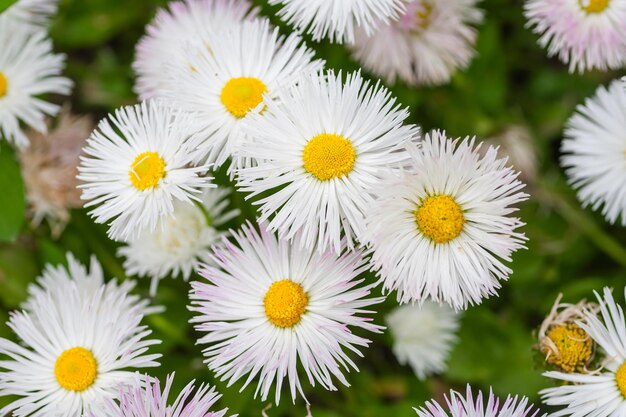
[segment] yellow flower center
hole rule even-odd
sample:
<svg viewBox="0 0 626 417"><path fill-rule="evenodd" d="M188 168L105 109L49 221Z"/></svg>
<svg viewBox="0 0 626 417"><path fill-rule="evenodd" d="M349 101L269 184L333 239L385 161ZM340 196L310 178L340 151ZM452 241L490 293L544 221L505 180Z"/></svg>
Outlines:
<svg viewBox="0 0 626 417"><path fill-rule="evenodd" d="M626 400L626 362L624 362L618 369L616 373L616 379L617 385L621 393Z"/></svg>
<svg viewBox="0 0 626 417"><path fill-rule="evenodd" d="M254 108L263 101L263 94L268 90L263 82L257 78L241 77L230 79L223 88L220 97L222 103L231 114L237 118L242 118L246 116L248 112Z"/></svg>
<svg viewBox="0 0 626 417"><path fill-rule="evenodd" d="M8 87L8 82L4 74L0 70L0 98L4 97L6 95Z"/></svg>
<svg viewBox="0 0 626 417"><path fill-rule="evenodd" d="M321 181L328 180L346 175L353 170L356 158L356 153L355 149L350 141L342 136L334 134L320 134L311 139L304 148L303 155L304 169Z"/></svg>
<svg viewBox="0 0 626 417"><path fill-rule="evenodd" d="M573 372L578 369L583 368L588 362L592 354L592 341L585 331L575 324L571 323L570 324L554 326L548 331L547 336L554 344L556 351L547 346L544 347L543 353L548 354L547 363L557 366L566 372Z"/></svg>
<svg viewBox="0 0 626 417"><path fill-rule="evenodd" d="M92 386L96 379L97 375L97 363L92 353L87 349L80 347L76 347L64 351L58 358L55 364L54 373L59 385L67 390L80 392L85 390Z"/></svg>
<svg viewBox="0 0 626 417"><path fill-rule="evenodd" d="M273 283L270 287L263 300L266 315L271 322L278 327L284 328L291 327L299 323L303 314L305 313L308 302L308 297L301 285L290 280L284 279Z"/></svg>
<svg viewBox="0 0 626 417"><path fill-rule="evenodd" d="M609 5L609 0L587 0L587 1L583 0L579 0L579 4L582 9L589 14L600 13L604 11ZM588 1L588 4L586 5L584 4Z"/></svg>
<svg viewBox="0 0 626 417"><path fill-rule="evenodd" d="M144 152L137 156L131 166L129 176L131 182L135 188L142 191L146 189L156 187L161 179L165 177L165 161L155 152Z"/></svg>
<svg viewBox="0 0 626 417"><path fill-rule="evenodd" d="M414 213L417 225L420 231L426 236L436 243L446 243L458 237L462 231L465 221L463 213L461 208L452 197L445 195L437 195L428 197L422 201Z"/></svg>
<svg viewBox="0 0 626 417"><path fill-rule="evenodd" d="M425 29L429 26L430 18L434 8L432 3L428 1L424 1L422 4L421 9L416 12L416 16L418 24L420 28Z"/></svg>

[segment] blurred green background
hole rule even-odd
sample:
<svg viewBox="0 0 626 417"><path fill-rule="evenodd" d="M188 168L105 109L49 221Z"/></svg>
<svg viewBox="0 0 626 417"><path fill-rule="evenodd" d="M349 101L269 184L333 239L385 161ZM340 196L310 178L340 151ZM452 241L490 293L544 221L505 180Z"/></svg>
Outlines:
<svg viewBox="0 0 626 417"><path fill-rule="evenodd" d="M414 416L413 406L468 383L487 391L491 386L497 395L522 394L537 402L537 392L549 383L541 377L541 358L533 352L534 332L560 291L569 302L592 297L592 290L612 285L620 302L626 282L626 229L608 225L599 214L580 208L558 164L562 127L578 103L594 93L596 87L624 74L613 73L568 74L566 66L548 58L536 43L536 36L524 27L521 2L509 0L485 0L486 20L480 29L476 56L467 72L457 74L449 86L412 88L401 85L390 86L401 103L411 108L411 120L425 129L445 128L450 136L476 135L482 139L496 135L511 124L528 126L540 164L536 179L527 187L532 199L521 207L520 217L527 223L528 249L515 254L512 275L498 296L464 313L459 337L445 373L421 383L407 367L399 366L391 352L389 335L376 335L364 358L356 361L362 372L349 374L352 387L329 393L319 389L306 389L314 417L335 417ZM157 0L63 0L50 32L57 51L68 54L67 74L76 84L71 101L74 112L90 114L97 120L116 107L136 103L131 66L135 44L157 8L166 2ZM107 239L104 227L94 224L83 209L72 211L72 220L59 238L53 240L47 225L34 229L25 217L23 189L13 151L3 140L0 155L0 189L3 195L0 211L0 321L7 321L9 312L24 300L28 283L33 281L46 263L63 263L69 250L85 263L93 252L102 263L109 277L125 278L120 259L115 257L116 245ZM253 399L254 386L239 394L240 383L228 388L214 379L202 362L200 348L194 345L196 335L188 322L191 315L186 309L188 284L179 279L162 281L155 303L167 306L167 314L151 316L146 321L163 342L157 349L164 355L161 367L150 372L161 378L176 370L175 393L191 379L216 384L224 395L219 404L244 417L259 416L268 403ZM358 66L342 46L308 42L332 69L357 70ZM287 416L304 417L306 412L300 399L294 407L285 394L281 405L268 410L269 417ZM254 209L238 195L234 202L243 214L228 226L235 227L254 215ZM396 303L392 293L375 318L379 324ZM0 337L15 338L6 325L0 325ZM149 280L141 280L138 291L147 296ZM218 173L218 183L231 187L224 173ZM263 6L264 15L270 16L277 10ZM0 406L10 399L2 398Z"/></svg>

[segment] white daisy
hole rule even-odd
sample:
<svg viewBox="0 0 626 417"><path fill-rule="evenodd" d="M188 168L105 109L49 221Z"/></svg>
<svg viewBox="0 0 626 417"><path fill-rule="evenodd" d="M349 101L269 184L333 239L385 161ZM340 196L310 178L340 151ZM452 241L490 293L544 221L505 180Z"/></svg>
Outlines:
<svg viewBox="0 0 626 417"><path fill-rule="evenodd" d="M484 13L475 6L479 0L415 0L407 4L405 13L396 21L382 28L371 36L363 30L357 30L355 44L351 47L357 60L361 62L367 69L384 78L387 82L392 83L399 79L411 85L431 84L443 84L449 82L453 74L459 69L467 68L475 53L474 47L477 37L477 31L474 26L482 22Z"/></svg>
<svg viewBox="0 0 626 417"><path fill-rule="evenodd" d="M615 304L610 288L604 288L604 298L596 293L600 306L601 321L593 311L586 311L585 320L576 322L599 346L606 356L602 364L602 370L589 374L554 372L543 373L547 377L570 383L542 390L540 394L547 405L566 407L551 414L551 416L587 416L606 417L611 416L620 417L626 415L626 323L622 306Z"/></svg>
<svg viewBox="0 0 626 417"><path fill-rule="evenodd" d="M528 404L528 398L515 396L515 397L508 396L502 405L499 399L494 396L493 392L490 390L486 405L483 400L483 394L480 390L474 398L470 385L468 385L465 396L456 391L452 391L446 398L447 408L442 407L439 403L433 400L426 402L425 406L414 409L419 417L531 417L535 417L541 411Z"/></svg>
<svg viewBox="0 0 626 417"><path fill-rule="evenodd" d="M53 16L57 11L59 0L18 0L1 15L10 19L18 21L23 24L27 25L32 29L38 29L47 24L51 16Z"/></svg>
<svg viewBox="0 0 626 417"><path fill-rule="evenodd" d="M626 226L626 135L626 83L622 81L614 81L607 90L604 86L598 88L594 97L586 100L585 104L578 106L576 112L566 124L565 137L561 147L563 154L561 164L565 169L569 182L577 191L578 198L584 206L591 205L594 210L601 209L602 213L610 223L616 223L621 216L621 224Z"/></svg>
<svg viewBox="0 0 626 417"><path fill-rule="evenodd" d="M447 306L425 301L422 305L406 305L395 308L385 319L393 340L393 351L399 363L404 365L409 364L418 378L423 379L430 375L443 372L446 368L446 361L454 343L456 342L460 316Z"/></svg>
<svg viewBox="0 0 626 417"><path fill-rule="evenodd" d="M205 141L199 146L202 153L207 156L208 161L220 166L233 154L242 138L241 125L247 117L263 100L263 94L274 97L280 88L292 85L308 74L322 67L323 61L313 60L313 52L305 47L298 36L293 34L286 38L280 35L278 29L271 29L268 20L257 20L232 26L230 30L206 35L209 43L212 47L211 52L204 48L188 50L188 59L194 71L173 67L169 68L174 87L163 94L179 107L194 114L201 126L201 138Z"/></svg>
<svg viewBox="0 0 626 417"><path fill-rule="evenodd" d="M6 339L0 339L0 352L6 359L0 362L0 396L19 396L0 411L0 415L44 417L79 417L101 406L106 399L117 396L119 384L135 378L131 369L158 366L159 354L146 354L148 347L161 341L146 339L152 332L139 324L148 309L146 302L126 292L133 286L124 283L119 286L114 279L106 284L102 283L100 266L92 260L92 272L88 274L70 258L70 273L77 273L76 277L61 272L48 270L37 288L32 288L26 311L12 313L8 324L21 341L19 345Z"/></svg>
<svg viewBox="0 0 626 417"><path fill-rule="evenodd" d="M479 151L474 146L474 139L450 140L439 130L425 136L420 148L410 146L411 166L401 172L390 172L377 191L377 199L367 209L367 238L373 250L372 261L382 278L385 290L398 290L398 300L403 303L431 298L435 301L449 303L455 310L467 308L468 304L478 304L485 297L495 294L500 285L500 280L506 280L511 271L502 261L510 261L512 253L523 246L525 235L514 230L524 224L517 218L508 216L517 210L513 205L527 199L527 195L519 191L525 186L517 179L518 173L506 166L506 159L497 159L496 149L490 148L482 158Z"/></svg>
<svg viewBox="0 0 626 417"><path fill-rule="evenodd" d="M540 34L539 43L543 48L547 48L549 57L557 55L562 62L569 65L570 72L597 69L604 71L618 69L626 65L626 0L526 0L524 5L525 15L528 20L528 26L532 27L535 33Z"/></svg>
<svg viewBox="0 0 626 417"><path fill-rule="evenodd" d="M98 413L93 413L91 417L142 417L223 417L228 410L209 411L221 395L208 385L202 384L196 389L193 380L183 389L171 405L167 404L174 377L174 373L167 377L165 386L162 392L159 380L155 378L136 378L133 383L122 387L119 396L119 404L111 400L108 401L106 410Z"/></svg>
<svg viewBox="0 0 626 417"><path fill-rule="evenodd" d="M409 114L406 109L401 109L389 92L379 84L372 86L357 73L348 74L344 82L342 75L329 72L315 74L302 80L299 85L283 92L277 101L268 101L262 115L252 115L245 129L250 138L242 144L239 156L258 160L255 166L242 167L238 172L238 187L252 196L264 195L255 204L260 204L261 222L271 218L269 229L277 231L281 239L291 239L300 233L304 245L309 248L318 245L321 252L331 248L339 253L343 236L347 238L348 246L352 247L354 238L363 234L364 212L371 199L371 191L379 185L384 173L406 162L409 156L405 151L406 143L416 138L419 132L415 126L403 125Z"/></svg>
<svg viewBox="0 0 626 417"><path fill-rule="evenodd" d="M232 232L237 245L224 241L224 247L215 249L214 260L218 266L208 266L201 273L208 282L192 282L190 309L198 314L191 320L198 332L206 333L197 342L207 346L203 352L208 366L222 380L232 384L247 374L242 390L256 378L259 382L255 393L265 400L275 382L275 400L278 404L285 377L294 402L298 391L304 397L303 389L298 374L298 361L312 386L318 383L327 390L336 390L334 379L349 386L343 372L358 368L346 351L362 356L359 348L368 346L369 341L352 333L351 327L379 333L382 327L372 324L367 307L382 302L383 298L367 298L374 284L362 286L361 274L369 269L360 251L345 252L340 255L299 248L273 235L262 224L260 234L249 224L239 232Z"/></svg>
<svg viewBox="0 0 626 417"><path fill-rule="evenodd" d="M200 264L209 262L209 248L226 233L216 229L239 214L238 210L225 211L230 202L227 197L229 193L226 189L208 189L200 196L202 206L175 201L173 213L167 217L162 218L154 231L146 230L140 233L138 237L119 249L118 254L126 258L124 265L127 275L151 276L152 281L150 294L155 295L159 280L170 274L174 276L181 274L186 281L193 271L197 269Z"/></svg>
<svg viewBox="0 0 626 417"><path fill-rule="evenodd" d="M343 0L339 1L327 0L268 0L271 5L279 4L283 6L279 13L280 17L300 30L305 30L312 35L316 42L328 36L332 42L342 43L347 42L354 42L354 30L360 27L369 35L375 32L380 26L388 24L391 20L395 20L404 10L404 3L409 0Z"/></svg>
<svg viewBox="0 0 626 417"><path fill-rule="evenodd" d="M60 76L64 66L65 56L52 53L52 43L41 30L33 32L27 25L14 23L8 16L0 16L0 38L2 42L0 49L0 136L20 147L28 145L27 137L20 127L20 121L40 132L47 132L45 116L58 114L59 106L43 100L39 96L43 94L69 94L73 82Z"/></svg>
<svg viewBox="0 0 626 417"><path fill-rule="evenodd" d="M174 211L174 202L179 201L188 204L193 204L192 200L199 200L200 188L211 186L209 177L204 177L207 166L195 166L191 141L192 122L187 114L160 101L148 101L140 104L119 109L107 119L103 119L88 141L84 152L87 156L81 158L78 178L85 183L79 186L83 189L82 199L90 201L84 207L100 205L90 212L98 223L110 222L109 236L113 239L127 240L136 237L142 230L155 230L159 219L169 215Z"/></svg>
<svg viewBox="0 0 626 417"><path fill-rule="evenodd" d="M170 3L168 8L158 9L156 16L146 28L146 33L137 44L135 60L133 65L137 78L135 89L142 100L155 97L160 93L168 79L166 75L166 62L176 66L182 70L193 70L183 52L184 47L191 43L201 43L200 36L207 27L219 33L244 20L256 16L258 10L252 7L248 0L184 0Z"/></svg>

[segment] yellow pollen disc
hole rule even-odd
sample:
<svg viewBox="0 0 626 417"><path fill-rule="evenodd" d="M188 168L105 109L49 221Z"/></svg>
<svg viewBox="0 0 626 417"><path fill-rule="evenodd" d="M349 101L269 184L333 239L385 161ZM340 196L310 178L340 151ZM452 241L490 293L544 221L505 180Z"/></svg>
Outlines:
<svg viewBox="0 0 626 417"><path fill-rule="evenodd" d="M589 14L600 13L604 11L609 5L609 0L588 0L588 5L584 6L585 0L579 0L580 7Z"/></svg>
<svg viewBox="0 0 626 417"><path fill-rule="evenodd" d="M6 95L8 87L8 82L4 74L0 71L0 98L4 97Z"/></svg>
<svg viewBox="0 0 626 417"><path fill-rule="evenodd" d="M433 5L428 1L424 1L422 5L422 10L418 11L416 15L419 25L422 29L426 29L430 23L430 19L433 9Z"/></svg>
<svg viewBox="0 0 626 417"><path fill-rule="evenodd" d="M220 97L221 101L228 111L234 116L238 118L242 118L246 116L248 112L254 108L263 101L263 94L268 90L263 82L256 78L241 77L230 79L223 88Z"/></svg>
<svg viewBox="0 0 626 417"><path fill-rule="evenodd" d="M461 208L452 197L445 195L429 196L422 201L414 213L417 225L420 231L426 236L436 243L446 243L458 237L462 231L465 221L463 213Z"/></svg>
<svg viewBox="0 0 626 417"><path fill-rule="evenodd" d="M58 358L55 364L54 373L59 385L67 390L80 392L86 390L95 382L97 375L97 363L92 353L87 349L80 347L76 347L64 351Z"/></svg>
<svg viewBox="0 0 626 417"><path fill-rule="evenodd" d="M161 179L165 177L165 163L161 157L155 152L144 152L137 156L131 166L129 173L129 177L133 186L139 190L143 191L143 190L156 187Z"/></svg>
<svg viewBox="0 0 626 417"><path fill-rule="evenodd" d="M355 149L350 141L342 136L333 134L321 134L311 139L304 148L303 155L304 169L321 181L324 181L343 176L351 172L354 166L356 158L356 153Z"/></svg>
<svg viewBox="0 0 626 417"><path fill-rule="evenodd" d="M626 399L626 362L624 362L618 369L616 373L616 381L619 389L623 397Z"/></svg>
<svg viewBox="0 0 626 417"><path fill-rule="evenodd" d="M557 366L566 372L570 373L582 368L587 364L592 354L592 341L585 331L575 324L571 323L570 324L554 326L548 331L547 336L554 344L557 350L556 352L545 346L543 353L548 354L547 363Z"/></svg>
<svg viewBox="0 0 626 417"><path fill-rule="evenodd" d="M308 304L308 297L301 285L286 279L280 281L274 282L270 287L263 300L266 315L271 322L278 327L284 328L291 327L299 323L305 311Z"/></svg>

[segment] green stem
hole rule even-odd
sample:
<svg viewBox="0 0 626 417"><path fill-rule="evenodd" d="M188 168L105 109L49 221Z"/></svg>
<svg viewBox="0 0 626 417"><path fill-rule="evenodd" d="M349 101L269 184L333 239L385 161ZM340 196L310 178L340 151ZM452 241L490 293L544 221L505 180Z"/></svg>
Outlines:
<svg viewBox="0 0 626 417"><path fill-rule="evenodd" d="M212 227L213 225L213 220L210 214L202 202L201 202L194 200L195 205L201 210L205 219L207 226Z"/></svg>

